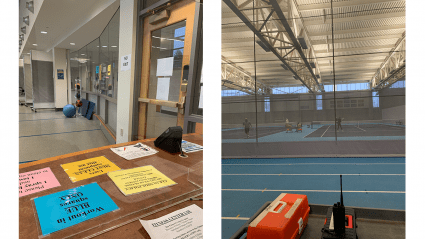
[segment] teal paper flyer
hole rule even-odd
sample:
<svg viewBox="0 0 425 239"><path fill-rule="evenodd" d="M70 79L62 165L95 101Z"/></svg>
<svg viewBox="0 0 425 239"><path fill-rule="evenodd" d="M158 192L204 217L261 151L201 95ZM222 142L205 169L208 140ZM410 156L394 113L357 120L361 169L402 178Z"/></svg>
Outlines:
<svg viewBox="0 0 425 239"><path fill-rule="evenodd" d="M43 236L70 227L74 225L99 216L115 210L119 209L112 199L108 196L100 186L96 182L90 184L59 192L34 199L34 203L36 208L39 221Z"/></svg>

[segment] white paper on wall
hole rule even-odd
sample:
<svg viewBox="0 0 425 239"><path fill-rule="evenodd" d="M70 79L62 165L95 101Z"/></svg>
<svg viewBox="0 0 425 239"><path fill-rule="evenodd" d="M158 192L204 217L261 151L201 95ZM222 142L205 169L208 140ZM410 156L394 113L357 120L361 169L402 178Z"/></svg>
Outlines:
<svg viewBox="0 0 425 239"><path fill-rule="evenodd" d="M173 70L174 57L168 57L168 58L164 58L160 59L157 60L157 69L156 76L172 76Z"/></svg>
<svg viewBox="0 0 425 239"><path fill-rule="evenodd" d="M126 71L131 69L131 54L123 56L121 58L121 71Z"/></svg>
<svg viewBox="0 0 425 239"><path fill-rule="evenodd" d="M169 94L170 78L168 77L164 78L158 78L157 85L157 90L156 99L161 100L167 100L168 102Z"/></svg>

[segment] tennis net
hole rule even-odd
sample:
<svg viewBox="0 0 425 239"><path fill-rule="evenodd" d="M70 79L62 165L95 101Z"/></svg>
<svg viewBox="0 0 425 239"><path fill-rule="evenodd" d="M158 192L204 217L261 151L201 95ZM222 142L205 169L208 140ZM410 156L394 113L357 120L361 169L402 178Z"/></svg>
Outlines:
<svg viewBox="0 0 425 239"><path fill-rule="evenodd" d="M393 127L401 127L401 128L405 127L405 120L403 119L390 119L386 120L372 120L350 121L346 121L342 120L341 124L342 126L365 128L371 128L384 126ZM328 126L335 125L337 121L312 121L311 124L311 128L313 129L317 129L324 126Z"/></svg>

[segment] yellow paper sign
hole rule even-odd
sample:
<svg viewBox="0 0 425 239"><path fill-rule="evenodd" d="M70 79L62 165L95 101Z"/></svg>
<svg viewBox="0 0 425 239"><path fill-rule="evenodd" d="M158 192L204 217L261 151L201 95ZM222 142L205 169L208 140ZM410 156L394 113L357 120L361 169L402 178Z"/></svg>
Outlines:
<svg viewBox="0 0 425 239"><path fill-rule="evenodd" d="M111 75L111 65L108 65L108 75Z"/></svg>
<svg viewBox="0 0 425 239"><path fill-rule="evenodd" d="M177 184L173 181L160 172L155 168L150 165L146 166L129 169L116 171L107 173L108 175L117 186L122 193L127 196L133 194L154 189L160 188Z"/></svg>
<svg viewBox="0 0 425 239"><path fill-rule="evenodd" d="M104 156L99 156L101 157L97 157L61 165L64 170L68 175L72 182L75 182L93 177L107 173L113 171L120 170L120 168L113 163Z"/></svg>

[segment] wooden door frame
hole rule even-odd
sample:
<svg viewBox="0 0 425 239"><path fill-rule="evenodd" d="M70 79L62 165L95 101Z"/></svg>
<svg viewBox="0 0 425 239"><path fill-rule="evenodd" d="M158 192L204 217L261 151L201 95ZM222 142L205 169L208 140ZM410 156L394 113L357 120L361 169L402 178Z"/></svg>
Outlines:
<svg viewBox="0 0 425 239"><path fill-rule="evenodd" d="M143 139L146 137L147 119L147 109L148 104L158 104L156 105L168 104L167 107L174 103L173 107L178 107L179 109L177 120L177 125L183 128L184 124L184 114L181 110L184 104L184 99L187 93L180 90L179 97L179 102L173 102L167 101L163 102L152 99L148 99L149 86L150 68L151 46L152 46L151 37L152 32L170 25L186 20L186 24L184 48L182 64L181 81L183 74L183 65L190 65L190 55L192 43L191 41L194 29L195 11L196 2L193 0L183 0L167 7L170 12L168 20L154 25L149 24L148 19L153 16L144 17L143 22L143 34L141 46L142 48L142 53L139 97L138 102L138 127L137 131L138 139Z"/></svg>

